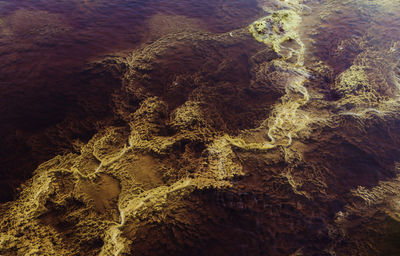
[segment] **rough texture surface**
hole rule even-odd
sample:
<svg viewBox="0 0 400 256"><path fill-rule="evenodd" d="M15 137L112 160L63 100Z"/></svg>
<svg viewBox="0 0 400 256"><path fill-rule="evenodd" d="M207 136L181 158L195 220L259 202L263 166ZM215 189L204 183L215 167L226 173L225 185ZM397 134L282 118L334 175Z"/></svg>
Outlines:
<svg viewBox="0 0 400 256"><path fill-rule="evenodd" d="M172 29L164 34L158 31L148 37L158 39L122 56L112 56L93 63L84 75L94 88L80 99L93 111L104 110L104 119L93 118L93 132L88 140L72 140L73 150L43 163L35 170L33 177L22 184L15 200L0 204L0 255L236 255L355 255L398 255L400 234L400 165L400 122L399 117L400 43L392 42L376 45L372 43L380 36L368 37L376 24L370 24L363 42L351 43L358 51L347 65L324 62L324 51L305 52L321 44L319 33L305 32L298 26L307 7L298 1L278 1L270 6L263 5L270 14L247 27L219 34L205 32L199 28L189 32ZM74 125L72 116L47 132L62 131ZM104 80L112 84L102 99L96 91L103 90ZM315 13L325 19L333 18L334 14L322 12ZM156 16L153 21L157 25L164 17ZM303 37L314 38L310 43L303 43ZM184 18L177 16L178 23Z"/></svg>

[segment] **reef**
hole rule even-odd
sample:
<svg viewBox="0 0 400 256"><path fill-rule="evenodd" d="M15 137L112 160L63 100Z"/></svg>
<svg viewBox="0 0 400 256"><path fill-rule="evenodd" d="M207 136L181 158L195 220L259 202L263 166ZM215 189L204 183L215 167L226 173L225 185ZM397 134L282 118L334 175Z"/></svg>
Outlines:
<svg viewBox="0 0 400 256"><path fill-rule="evenodd" d="M73 149L40 164L31 178L23 182L17 191L16 199L0 204L0 255L272 255L276 256L325 255L398 255L400 251L399 177L400 141L399 99L400 73L400 40L376 45L372 35L376 25L372 21L362 39L343 39L341 51L358 50L345 65L325 61L323 51L315 50L323 37L315 31L304 33L300 25L308 20L304 13L308 7L299 1L278 1L263 7L268 15L245 27L225 33L211 33L199 28L190 31L172 30L161 34L157 31L153 41L127 53L93 61L83 75L94 86L92 98L80 97L82 104L91 102L89 114L101 110L103 115L93 117L93 132L88 140L70 139ZM46 132L59 131L65 135L76 122L71 116ZM332 18L335 14L316 12L320 20ZM106 88L107 94L95 94L97 90Z"/></svg>

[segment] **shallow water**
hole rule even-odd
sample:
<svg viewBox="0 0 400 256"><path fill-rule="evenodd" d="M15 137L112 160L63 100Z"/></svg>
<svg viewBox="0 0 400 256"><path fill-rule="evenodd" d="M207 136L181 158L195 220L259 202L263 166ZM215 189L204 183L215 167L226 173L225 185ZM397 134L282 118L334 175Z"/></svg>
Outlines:
<svg viewBox="0 0 400 256"><path fill-rule="evenodd" d="M264 14L260 7L265 6L275 6L275 1L238 0L232 1L196 1L190 0L162 1L158 0L128 1L8 1L2 0L0 4L0 82L3 98L18 100L21 94L12 92L17 84L32 89L41 86L59 87L58 83L82 69L82 65L108 54L131 50L145 43L152 42L161 36L172 32L188 30L199 30L220 33L246 26ZM399 40L400 36L399 25L400 19L398 12L400 8L398 3L387 1L320 1L314 0L305 2L303 22L301 27L307 50L334 68L337 74L349 67L354 57L361 50L356 47L363 40L377 46L388 45Z"/></svg>
<svg viewBox="0 0 400 256"><path fill-rule="evenodd" d="M368 1L364 0L344 1L310 1L309 6L311 9L309 14L303 17L302 32L309 52L319 58L333 68L336 73L340 73L350 66L355 59L353 58L368 47L378 49L390 48L392 44L400 40L400 17L399 13L400 9L400 3L396 1Z"/></svg>
<svg viewBox="0 0 400 256"><path fill-rule="evenodd" d="M168 25L168 17L177 16L182 20L177 20L178 24L169 24L173 26L182 26L188 28L190 24L196 27L215 32L222 32L231 30L245 25L260 13L255 1L246 1L242 0L226 3L222 1L165 1L155 1L150 0L146 1L7 1L3 1L0 11L1 46L2 82L14 82L19 78L35 76L42 72L46 75L47 69L68 69L72 66L96 57L122 50L130 50L147 40L150 18L156 15L166 17L164 21L158 21L160 26ZM35 67L29 67L28 63L35 63ZM23 57L17 54L24 53ZM161 29L169 29L165 27Z"/></svg>
<svg viewBox="0 0 400 256"><path fill-rule="evenodd" d="M214 32L223 32L244 26L261 13L256 2L243 0L226 2L222 1L150 1L2 1L0 11L0 77L2 89L2 97L10 100L9 109L16 100L21 100L22 95L18 92L14 93L15 85L27 87L29 97L38 92L34 90L48 90L48 86L54 90L61 89L63 81L82 69L82 66L94 59L125 50L130 51L142 44L154 40L167 33L185 30L202 30ZM30 104L34 104L37 99L48 101L39 93L35 100L31 100Z"/></svg>
<svg viewBox="0 0 400 256"><path fill-rule="evenodd" d="M189 250L194 255L361 255L398 255L400 249L396 240L399 236L398 210L400 174L400 3L395 1L345 0L227 0L59 1L0 1L0 203L0 212L6 215L4 223L0 217L0 230L12 230L14 234L0 238L0 251L24 255L27 250L46 251L41 242L56 244L52 251L65 250L71 255L88 251L92 254L116 255L132 250L140 255L186 255ZM82 238L90 242L75 243ZM20 240L24 245L13 245Z"/></svg>
<svg viewBox="0 0 400 256"><path fill-rule="evenodd" d="M209 1L180 0L176 1L150 0L129 1L125 0L109 1L85 1L81 0L67 1L41 1L25 0L23 1L0 1L0 129L2 134L9 134L14 139L8 139L4 136L1 151L7 157L2 157L1 161L4 165L7 173L16 167L14 156L22 154L26 156L27 162L35 163L23 169L31 169L40 162L31 158L30 147L25 145L26 138L17 134L35 133L60 122L71 112L79 116L82 110L78 105L77 94L88 94L87 98L91 97L91 89L86 89L89 83L81 76L87 65L95 60L133 50L153 42L166 34L189 31L202 31L214 33L221 33L240 28L252 22L254 18L264 14L255 0ZM95 93L107 95L112 86L95 91ZM83 134L90 134L85 127ZM45 150L53 153L54 149Z"/></svg>
<svg viewBox="0 0 400 256"><path fill-rule="evenodd" d="M214 33L226 32L243 27L265 14L261 7L268 11L277 6L276 1L237 0L231 1L201 1L187 0L165 1L156 0L138 1L36 1L0 1L0 85L2 89L3 106L0 111L7 109L7 113L2 113L2 118L12 115L1 123L21 122L21 114L27 110L22 110L23 106L14 106L16 101L26 101L26 105L38 109L34 112L46 111L36 104L38 100L43 100L61 111L65 111L55 101L69 102L64 92L57 95L46 96L44 90L68 90L68 84L78 82L70 81L62 85L83 68L85 64L95 59L125 51L129 51L169 33L183 31L208 31ZM399 26L400 18L397 13L400 8L398 3L387 1L330 1L313 0L305 2L303 21L301 27L303 39L307 49L306 53L316 56L334 69L336 74L340 73L350 66L354 57L360 52L359 43L370 43L375 46L383 47L399 40L400 35ZM35 113L23 116L30 121L22 127L35 127L34 122L45 125L50 117L29 117ZM27 90L24 97L18 90L23 87Z"/></svg>

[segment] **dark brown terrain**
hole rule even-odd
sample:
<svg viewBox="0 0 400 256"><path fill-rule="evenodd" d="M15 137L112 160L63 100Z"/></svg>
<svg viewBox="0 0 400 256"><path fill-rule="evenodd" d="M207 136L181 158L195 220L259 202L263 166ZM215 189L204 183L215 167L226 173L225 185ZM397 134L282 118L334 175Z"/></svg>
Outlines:
<svg viewBox="0 0 400 256"><path fill-rule="evenodd" d="M367 1L232 1L155 1L77 1L4 3L0 18L0 97L0 156L0 255L190 255L353 256L400 256L400 146L399 92L400 80L400 30L398 26L400 5L383 0L373 4Z"/></svg>

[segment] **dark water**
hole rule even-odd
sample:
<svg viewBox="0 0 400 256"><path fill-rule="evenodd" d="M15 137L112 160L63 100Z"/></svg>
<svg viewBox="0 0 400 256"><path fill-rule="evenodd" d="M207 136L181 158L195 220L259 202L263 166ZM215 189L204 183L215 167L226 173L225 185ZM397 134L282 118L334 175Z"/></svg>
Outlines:
<svg viewBox="0 0 400 256"><path fill-rule="evenodd" d="M202 31L214 33L222 33L245 26L264 13L257 5L256 0L235 0L231 1L219 0L206 1L186 0L169 1L163 0L119 0L115 1L53 0L32 0L12 1L0 1L0 132L3 136L0 140L0 163L2 169L0 178L6 187L11 185L10 190L28 177L37 164L69 148L66 138L89 138L95 131L88 116L100 119L106 114L96 110L89 114L82 109L82 105L107 104L108 98L113 87L111 81L108 85L100 74L98 84L91 78L89 83L85 75L86 66L93 61L107 56L129 52L144 45L148 44L169 33L189 31ZM72 134L58 134L54 130L46 131L69 116L77 120ZM56 142L54 137L59 137L60 141Z"/></svg>
<svg viewBox="0 0 400 256"><path fill-rule="evenodd" d="M303 40L307 47L307 53L315 56L328 65L334 70L335 74L339 74L351 66L356 56L367 49L374 49L378 51L392 47L394 42L400 41L400 2L383 0L377 1L358 0L332 1L308 1L308 15L304 15L301 29L303 33Z"/></svg>
<svg viewBox="0 0 400 256"><path fill-rule="evenodd" d="M48 121L46 116L34 116L41 112L47 111L41 108L44 104L36 105L41 101L50 101L53 107L62 108L57 102L65 100L65 95L59 95L53 94L63 89L68 90L63 84L82 69L84 65L93 59L124 50L130 51L147 41L151 41L164 34L162 30L151 36L151 22L155 23L152 28L162 26L159 30L168 29L170 17L179 17L172 26L182 26L187 28L193 25L204 30L214 32L225 32L245 25L250 22L261 13L255 0L249 1L242 0L232 1L159 1L150 0L146 1L0 1L0 73L1 97L8 100L1 103L8 105L1 107L0 111L8 109L1 117L10 116L7 120L2 121L3 125L17 122L25 128L29 127L34 128L34 122L45 125ZM28 115L22 116L23 112L28 111L33 108L36 110ZM44 95L48 93L39 90L52 90L52 95ZM12 104L16 102L24 102L24 106ZM21 124L22 119L28 119L28 122ZM22 85L24 93L20 92ZM151 20L155 15L156 19ZM26 111L22 109L28 107Z"/></svg>
<svg viewBox="0 0 400 256"><path fill-rule="evenodd" d="M284 1L230 0L208 0L204 1L192 0L118 0L114 1L92 0L51 0L25 0L15 1L0 1L0 132L3 136L0 140L1 167L0 178L6 184L13 183L18 184L26 178L38 164L54 155L69 149L69 142L62 142L67 138L89 138L96 131L91 121L103 118L106 113L99 110L89 114L81 110L83 105L107 105L107 99L113 89L113 82L99 72L98 79L86 79L86 65L98 59L132 51L151 43L166 34L189 31L203 31L213 33L221 33L244 27L267 13L259 7ZM307 6L301 27L303 40L306 46L306 56L312 56L330 66L336 75L350 67L356 56L367 48L387 49L395 42L400 40L400 25L399 4L392 1L329 1L315 0L305 2ZM41 134L71 115L77 120L73 134L59 134L54 130L46 131L45 139ZM16 169L23 174L15 181L14 175ZM306 57L306 64L311 66L315 59ZM53 141L56 136L60 141Z"/></svg>
<svg viewBox="0 0 400 256"><path fill-rule="evenodd" d="M146 40L149 18L156 14L168 16L178 15L194 19L207 30L214 32L225 32L244 25L252 20L260 11L257 7L255 1L204 1L159 1L149 0L147 1L21 1L16 2L10 1L1 2L0 15L2 22L0 27L2 31L1 40L1 77L2 83L15 83L20 79L31 78L40 75L44 78L60 70L64 71L76 67L77 63L86 61L91 58L121 50L130 50Z"/></svg>
<svg viewBox="0 0 400 256"><path fill-rule="evenodd" d="M191 128L172 127L168 122L183 104L196 103L210 124L210 138L182 138L164 155L157 157L192 177L193 169L211 159L206 157L209 142L221 140L237 159L228 160L240 162L246 175L232 181L239 188L220 197L211 190L204 209L196 204L196 208L211 227L222 240L215 239L203 230L205 245L188 239L191 247L210 250L222 255L277 255L335 255L325 250L333 245L339 248L337 255L356 255L348 252L348 248L362 252L358 255L378 255L364 253L352 242L375 233L364 222L372 220L371 226L380 228L382 221L368 215L375 206L368 203L365 212L358 210L355 190L380 189L382 182L391 181L398 175L399 144L400 46L400 2L385 0L204 0L152 0L140 1L126 0L106 1L100 0L0 1L0 203L15 199L20 185L30 177L38 165L58 154L78 153L95 133L100 136L105 127L128 126L134 131L153 128L131 123L143 101L156 97L166 106L144 121L155 125L151 136L168 137ZM288 49L284 57L278 49L256 41L247 29L247 25L281 7L293 12L302 18L299 28L292 28L296 35L292 39L280 44ZM270 15L264 28L264 35L275 36L287 33L284 23L274 22ZM135 250L146 252L164 231L151 228L145 247L134 243ZM341 228L340 219L347 215L351 232L334 234L336 227ZM398 255L397 225L387 248L395 247L396 252L382 255ZM89 157L81 168L100 168L102 164ZM227 172L225 165L229 155L219 159L218 171ZM91 249L98 250L105 243L96 241ZM155 166L150 155L149 168L143 169L143 174ZM208 202L219 207L208 211ZM120 228L125 224L121 210ZM126 144L125 130L120 145ZM350 221L356 218L360 214L361 223ZM17 233L16 241L25 234ZM226 208L225 202L235 202ZM292 52L301 56L292 58ZM204 239L193 236L194 241ZM203 226L194 222L196 228ZM25 229L27 234L35 232Z"/></svg>

